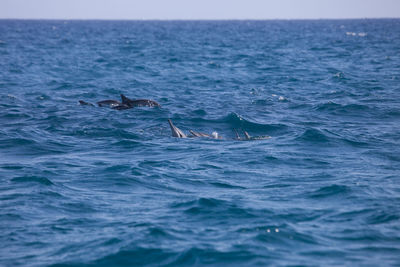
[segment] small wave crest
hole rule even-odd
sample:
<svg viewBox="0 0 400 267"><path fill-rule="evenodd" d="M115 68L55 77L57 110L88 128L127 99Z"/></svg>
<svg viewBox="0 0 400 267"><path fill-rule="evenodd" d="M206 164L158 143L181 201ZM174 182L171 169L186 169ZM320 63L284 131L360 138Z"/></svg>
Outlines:
<svg viewBox="0 0 400 267"><path fill-rule="evenodd" d="M349 116L355 116L366 115L370 113L371 111L371 107L361 104L340 104L330 101L329 102L321 103L317 105L316 105L314 109L319 112L324 112L329 113L334 115Z"/></svg>
<svg viewBox="0 0 400 267"><path fill-rule="evenodd" d="M222 219L228 217L252 217L254 216L246 210L241 208L234 204L223 200L212 198L198 198L198 199L190 201L173 204L171 207L175 209L182 209L184 213L193 216L197 216L204 217L213 216L214 219Z"/></svg>
<svg viewBox="0 0 400 267"><path fill-rule="evenodd" d="M322 187L315 191L310 194L310 198L318 199L332 197L337 197L339 196L348 194L351 190L348 186L342 185L333 184L333 185Z"/></svg>
<svg viewBox="0 0 400 267"><path fill-rule="evenodd" d="M242 116L236 113L231 113L218 121L229 124L233 129L242 129L248 131L254 131L254 132L266 134L282 132L287 130L288 126L284 124L270 124L258 123L245 118Z"/></svg>
<svg viewBox="0 0 400 267"><path fill-rule="evenodd" d="M37 176L22 176L18 177L15 177L11 179L11 181L19 183L37 183L48 186L53 184L48 178Z"/></svg>
<svg viewBox="0 0 400 267"><path fill-rule="evenodd" d="M315 143L328 143L330 140L331 139L320 130L313 128L308 128L310 129L306 129L301 135L296 138L296 140L301 141L303 141Z"/></svg>

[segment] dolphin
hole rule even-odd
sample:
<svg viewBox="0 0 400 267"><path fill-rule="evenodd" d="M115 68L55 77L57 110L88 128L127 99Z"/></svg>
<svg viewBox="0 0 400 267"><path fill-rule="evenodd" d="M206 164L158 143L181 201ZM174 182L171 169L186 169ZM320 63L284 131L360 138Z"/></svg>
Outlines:
<svg viewBox="0 0 400 267"><path fill-rule="evenodd" d="M243 131L245 136L246 141L247 140L250 140L251 138L251 137L248 133L247 131Z"/></svg>
<svg viewBox="0 0 400 267"><path fill-rule="evenodd" d="M111 108L122 104L122 103L116 100L103 100L98 102L97 101L97 105L100 107L111 107Z"/></svg>
<svg viewBox="0 0 400 267"><path fill-rule="evenodd" d="M110 107L110 108L118 110L127 109L132 108L127 105L123 104L118 101L114 100L105 100L97 102L97 105L100 107ZM79 100L79 104L81 105L94 106L94 104L81 100Z"/></svg>
<svg viewBox="0 0 400 267"><path fill-rule="evenodd" d="M234 128L236 139L237 140L250 140L251 138L251 137L248 133L248 132L243 130L244 138L241 138L237 130L235 129Z"/></svg>
<svg viewBox="0 0 400 267"><path fill-rule="evenodd" d="M125 96L125 95L121 94L122 103L116 100L103 100L96 103L100 107L107 107L118 110L131 109L129 108L145 106L152 107L161 107L161 105L154 101L153 100L143 99L132 100ZM94 106L94 105L88 102L82 101L84 100L79 100L79 103L82 105Z"/></svg>
<svg viewBox="0 0 400 267"><path fill-rule="evenodd" d="M244 138L241 138L237 130L235 129L234 129L236 137L235 139L238 140L261 140L270 139L271 137L267 135L263 136L253 136L255 137L250 136L248 132L243 130Z"/></svg>
<svg viewBox="0 0 400 267"><path fill-rule="evenodd" d="M113 109L121 110L123 109L127 109L131 108L131 107L116 100L104 100L97 102L97 103L99 107L109 107Z"/></svg>
<svg viewBox="0 0 400 267"><path fill-rule="evenodd" d="M185 135L181 130L172 123L171 119L167 119L170 126L173 138L174 137L180 138L195 137L203 137L215 139L223 139L223 138L219 136L217 132L214 131L211 135L209 134L198 132L191 130L188 131L193 135L189 136ZM243 130L243 134L244 136L243 138L241 137L236 129L234 129L236 136L235 140L247 141L252 140L261 140L270 139L271 137L267 135L265 136L256 136L252 137L248 132Z"/></svg>
<svg viewBox="0 0 400 267"><path fill-rule="evenodd" d="M191 130L188 131L193 135L190 137L203 137L215 139L222 139L222 137L220 137L216 131L212 132L211 136L210 134L209 134L198 132Z"/></svg>
<svg viewBox="0 0 400 267"><path fill-rule="evenodd" d="M142 106L155 107L160 107L162 106L158 103L152 100L144 99L135 99L137 100L130 99L124 95L123 94L119 95L121 96L122 104L124 104L130 107L138 107Z"/></svg>
<svg viewBox="0 0 400 267"><path fill-rule="evenodd" d="M193 135L189 136L185 135L181 130L174 125L170 119L168 119L169 124L171 128L173 138L174 137L183 138L192 137L190 138L197 137L203 137L215 139L222 139L218 134L217 132L214 132L210 135L205 133L197 132L192 130L188 131Z"/></svg>
<svg viewBox="0 0 400 267"><path fill-rule="evenodd" d="M242 139L241 138L238 133L236 129L234 129L236 138L238 140Z"/></svg>
<svg viewBox="0 0 400 267"><path fill-rule="evenodd" d="M116 106L122 104L119 101L115 100L103 100L96 103L99 105L97 106L102 107L111 107Z"/></svg>
<svg viewBox="0 0 400 267"><path fill-rule="evenodd" d="M175 137L181 138L185 138L187 137L180 129L173 125L172 121L169 118L168 121L172 132L172 136Z"/></svg>
<svg viewBox="0 0 400 267"><path fill-rule="evenodd" d="M204 133L196 132L192 130L188 131L195 137L212 137L208 134Z"/></svg>
<svg viewBox="0 0 400 267"><path fill-rule="evenodd" d="M94 106L92 103L86 102L82 100L79 100L80 105Z"/></svg>

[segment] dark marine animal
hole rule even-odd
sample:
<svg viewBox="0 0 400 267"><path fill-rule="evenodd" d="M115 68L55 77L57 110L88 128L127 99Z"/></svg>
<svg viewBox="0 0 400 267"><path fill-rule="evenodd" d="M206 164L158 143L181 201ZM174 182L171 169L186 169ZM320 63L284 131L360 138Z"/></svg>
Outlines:
<svg viewBox="0 0 400 267"><path fill-rule="evenodd" d="M109 107L113 109L121 110L123 109L127 109L132 108L116 100L104 100L97 102L97 103L99 107Z"/></svg>
<svg viewBox="0 0 400 267"><path fill-rule="evenodd" d="M100 107L107 107L118 110L123 110L132 108L137 107L145 107L143 106L152 107L161 107L161 105L155 101L146 99L131 99L122 94L121 93L121 98L122 102L115 100L103 100L96 103ZM86 102L82 100L78 100L81 105L95 106L92 103Z"/></svg>
<svg viewBox="0 0 400 267"><path fill-rule="evenodd" d="M192 134L189 136L185 135L182 130L175 126L169 118L168 122L170 126L173 138L174 137L180 138L195 137L202 137L214 139L223 139L223 138L219 136L217 132L214 131L212 134L208 134L194 131L190 130L188 131ZM241 137L236 129L234 129L236 136L235 140L245 141L254 140L263 140L271 138L270 136L253 136L255 137L250 136L248 132L243 130L243 132L244 138Z"/></svg>
<svg viewBox="0 0 400 267"><path fill-rule="evenodd" d="M83 105L94 106L92 103L86 102L82 100L79 100L80 105Z"/></svg>
<svg viewBox="0 0 400 267"><path fill-rule="evenodd" d="M234 129L236 135L236 139L239 140L250 140L251 138L251 136L247 133L249 132L243 131L245 137L244 138L244 139L240 137L240 136L236 129Z"/></svg>
<svg viewBox="0 0 400 267"><path fill-rule="evenodd" d="M203 137L217 139L221 139L221 137L219 137L217 132L214 132L210 135L205 133L197 132L192 130L188 131L193 135L189 136L185 135L182 130L175 126L169 118L168 121L168 122L170 126L173 138L174 137L182 138L193 137Z"/></svg>
<svg viewBox="0 0 400 267"><path fill-rule="evenodd" d="M240 136L237 130L235 129L234 129L236 136L236 140L241 140L245 141L254 140L263 140L270 139L271 137L267 135L261 136L254 136L254 137L249 135L248 132L243 130L244 138L240 137Z"/></svg>
<svg viewBox="0 0 400 267"><path fill-rule="evenodd" d="M121 95L122 104L124 104L130 107L140 107L144 106L153 107L160 107L162 106L158 103L152 100L144 99L131 99L122 94Z"/></svg>
<svg viewBox="0 0 400 267"><path fill-rule="evenodd" d="M182 138L186 138L187 136L178 128L174 125L170 119L168 119L169 124L171 129L172 135L174 137Z"/></svg>

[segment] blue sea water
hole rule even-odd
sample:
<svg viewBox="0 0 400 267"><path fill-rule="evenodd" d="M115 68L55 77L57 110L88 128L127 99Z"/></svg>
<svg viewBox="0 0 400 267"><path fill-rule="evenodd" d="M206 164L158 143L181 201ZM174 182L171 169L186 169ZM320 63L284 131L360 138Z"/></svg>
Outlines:
<svg viewBox="0 0 400 267"><path fill-rule="evenodd" d="M0 266L281 266L294 265L317 266L391 266L400 265L400 19L381 20L245 21L54 21L0 20ZM144 107L122 110L78 105L78 99L93 103L105 99L118 99L121 92L131 98L149 98L161 103L161 108ZM171 136L168 118L187 134L191 129L208 133L217 131L224 139L191 138L179 139ZM246 141L235 140L235 130L248 132L251 136L268 136L272 138Z"/></svg>

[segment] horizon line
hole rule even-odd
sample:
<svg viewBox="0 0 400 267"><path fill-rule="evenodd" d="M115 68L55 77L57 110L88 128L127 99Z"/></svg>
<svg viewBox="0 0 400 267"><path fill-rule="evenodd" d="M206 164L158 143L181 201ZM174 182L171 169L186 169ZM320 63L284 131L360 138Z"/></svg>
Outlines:
<svg viewBox="0 0 400 267"><path fill-rule="evenodd" d="M209 18L205 19L206 18L195 18L191 19L179 18L170 18L172 19L164 18L160 18L162 19L156 18L0 18L0 20L34 20L65 21L272 21L283 20L287 21L292 20L367 20L372 19L370 20L391 19L400 19L400 17L357 17L341 18L337 18L331 17L333 18L217 18L213 19Z"/></svg>

